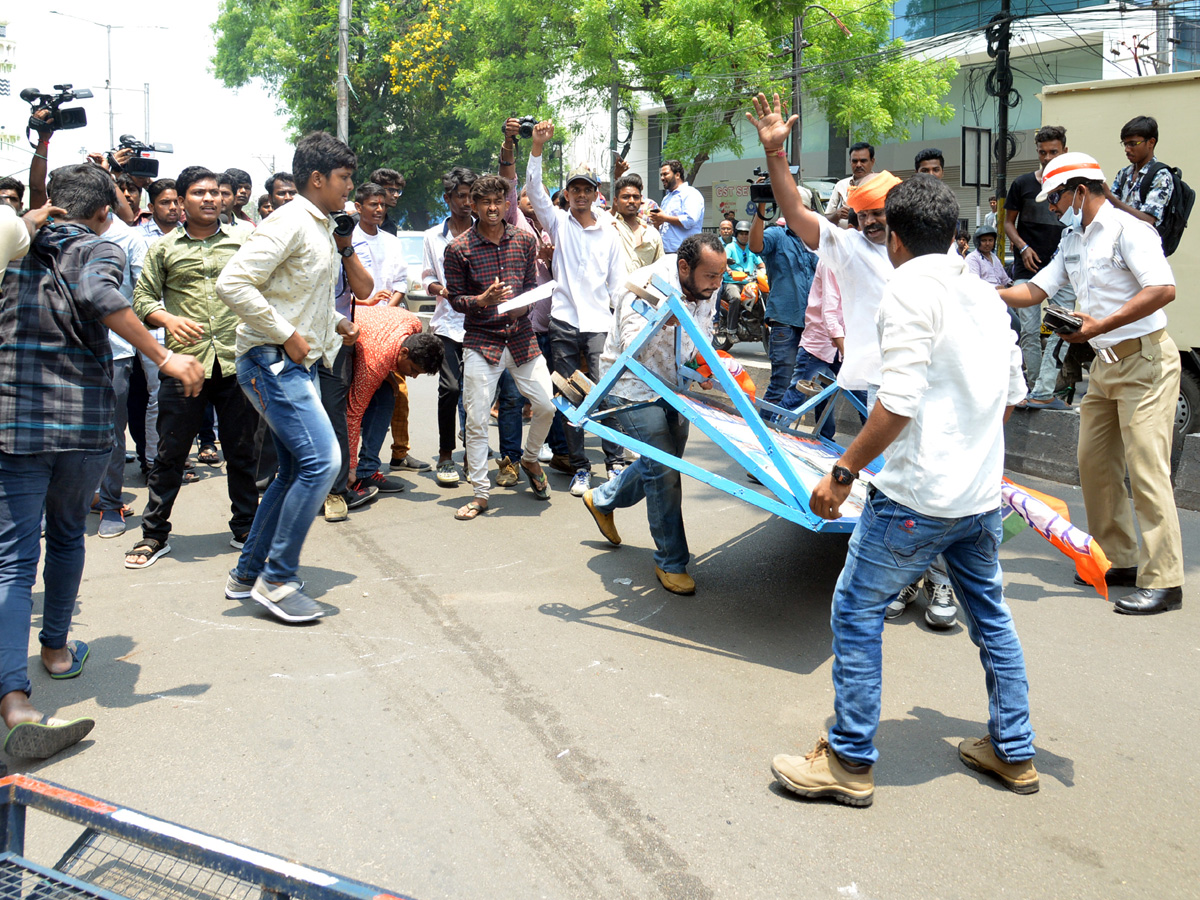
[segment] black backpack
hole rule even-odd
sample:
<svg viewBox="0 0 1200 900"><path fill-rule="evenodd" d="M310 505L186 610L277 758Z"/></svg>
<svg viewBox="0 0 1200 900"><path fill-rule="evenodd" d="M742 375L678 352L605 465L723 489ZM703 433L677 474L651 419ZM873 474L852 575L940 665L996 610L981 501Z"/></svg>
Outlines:
<svg viewBox="0 0 1200 900"><path fill-rule="evenodd" d="M1181 169L1156 161L1148 169L1141 182L1139 190L1140 202L1144 204L1153 182L1159 171L1166 169L1171 173L1173 185L1171 196L1164 211L1162 222L1157 227L1166 257L1172 255L1178 247L1196 199L1195 191L1183 181ZM1119 193L1124 189L1125 181L1121 181Z"/></svg>

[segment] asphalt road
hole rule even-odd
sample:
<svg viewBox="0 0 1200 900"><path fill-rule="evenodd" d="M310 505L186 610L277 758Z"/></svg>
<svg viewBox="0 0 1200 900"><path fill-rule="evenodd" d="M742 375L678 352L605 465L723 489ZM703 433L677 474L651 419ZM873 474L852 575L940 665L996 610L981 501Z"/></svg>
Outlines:
<svg viewBox="0 0 1200 900"><path fill-rule="evenodd" d="M885 629L885 683L875 804L864 810L798 800L776 788L768 767L775 752L805 752L831 720L829 602L847 538L812 534L693 481L685 481L685 511L699 592L693 599L668 595L655 582L643 509L618 515L624 546L611 550L559 475L550 504L535 502L526 486L495 490L490 513L468 524L451 517L470 489L439 490L430 474L408 476L405 494L385 496L341 525L315 521L303 555L303 578L341 614L308 626L288 627L222 596L231 564L224 471L200 466L203 481L184 488L174 514L173 553L145 571L126 571L120 561L137 534L108 542L89 536L87 568L73 633L93 647L82 679L52 683L31 655L36 702L46 712L97 718L89 740L43 765L8 765L141 811L419 898L1032 898L1200 897L1200 801L1190 756L1199 730L1200 597L1188 587L1183 611L1145 619L1121 617L1091 591L1074 587L1065 558L1029 531L1002 547L1008 594L1027 655L1042 789L1033 796L1015 796L959 764L957 741L984 734L987 711L982 669L963 628L935 634L912 612ZM411 387L416 455L433 456L435 381L420 378ZM52 863L78 829L31 816L29 854ZM695 433L688 458L720 470L732 467ZM1186 557L1198 559L1200 516L1182 513ZM1077 488L1023 480L1067 499L1079 523L1084 516ZM128 492L142 508L147 490L136 481ZM41 624L39 593L30 644Z"/></svg>

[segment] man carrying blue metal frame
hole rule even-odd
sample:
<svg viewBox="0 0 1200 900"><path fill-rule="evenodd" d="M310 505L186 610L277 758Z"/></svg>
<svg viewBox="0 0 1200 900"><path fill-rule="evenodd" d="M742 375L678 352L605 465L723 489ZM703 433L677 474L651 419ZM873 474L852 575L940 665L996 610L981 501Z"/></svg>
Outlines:
<svg viewBox="0 0 1200 900"><path fill-rule="evenodd" d="M614 545L622 543L612 518L615 509L632 507L645 498L650 531L655 542L655 575L664 588L673 593L687 595L695 593L695 582L685 569L690 558L681 510L682 488L680 472L643 456L599 487L584 493L583 500L605 538ZM629 284L647 285L656 274L678 289L706 341L711 341L716 298L726 266L725 248L717 235L710 233L687 236L677 251L629 275ZM620 410L613 415L628 436L682 458L690 428L687 419L641 380L628 373L617 380L610 394L617 402L647 404L636 409ZM633 307L638 294L627 290L622 296L598 366L602 378L645 327L648 320ZM638 358L645 367L669 385L677 381L676 335L678 324L673 317L644 344ZM682 335L681 352L690 360L698 351L687 334Z"/></svg>
<svg viewBox="0 0 1200 900"><path fill-rule="evenodd" d="M887 251L896 269L881 298L876 323L882 362L877 401L863 430L812 493L809 507L822 518L836 519L861 468L890 448L887 464L874 479L834 593L831 616L836 723L806 756L777 755L771 768L784 787L809 799L826 798L852 806L869 806L874 790L872 767L879 756L873 742L881 710L883 624L888 602L941 552L963 604L963 618L985 669L989 703L988 736L960 743L959 756L967 766L994 777L1015 793L1033 793L1038 787L1023 654L1003 593L998 551L1002 533L1000 511L1004 453L1003 422L1025 394L1020 352L994 291L944 252L956 229L958 207L952 191L934 177L920 175L891 189L886 199ZM781 146L792 125L759 94L754 122L766 147Z"/></svg>

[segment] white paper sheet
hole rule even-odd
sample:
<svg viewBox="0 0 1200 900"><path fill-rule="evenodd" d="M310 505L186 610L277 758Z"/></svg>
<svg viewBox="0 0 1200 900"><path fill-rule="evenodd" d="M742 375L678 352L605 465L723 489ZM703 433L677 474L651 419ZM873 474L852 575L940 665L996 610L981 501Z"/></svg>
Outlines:
<svg viewBox="0 0 1200 900"><path fill-rule="evenodd" d="M496 308L498 312L503 313L524 308L532 305L541 300L551 296L557 286L557 281L551 280L541 285L499 304Z"/></svg>

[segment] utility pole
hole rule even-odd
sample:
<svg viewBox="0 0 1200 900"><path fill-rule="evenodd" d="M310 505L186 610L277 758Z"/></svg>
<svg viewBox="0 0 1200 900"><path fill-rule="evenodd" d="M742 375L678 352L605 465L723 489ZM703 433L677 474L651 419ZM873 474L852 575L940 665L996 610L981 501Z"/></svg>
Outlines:
<svg viewBox="0 0 1200 900"><path fill-rule="evenodd" d="M151 141L150 136L150 83L144 83L144 140L148 145Z"/></svg>
<svg viewBox="0 0 1200 900"><path fill-rule="evenodd" d="M336 109L337 117L337 137L344 143L348 143L348 37L351 8L351 0L339 0L338 17L338 69Z"/></svg>
<svg viewBox="0 0 1200 900"><path fill-rule="evenodd" d="M803 121L801 84L801 71L802 53L805 46L803 35L804 21L808 13L815 9L823 12L830 17L847 38L853 35L849 28L830 10L819 4L809 4L793 20L792 54L793 58L792 110L798 117L794 127L790 152L789 164L797 169L797 178L802 182L801 163Z"/></svg>
<svg viewBox="0 0 1200 900"><path fill-rule="evenodd" d="M616 181L617 139L620 71L615 50L616 46L616 8L614 3L610 13L610 27L613 43L612 65L612 79L610 95L610 153L608 161L609 179L609 209L614 209L615 198L614 194Z"/></svg>
<svg viewBox="0 0 1200 900"><path fill-rule="evenodd" d="M996 169L997 221L1001 227L1005 220L1005 202L1007 190L1007 167L1009 143L1009 109L1016 101L1009 55L1011 23L1010 0L1002 0L1001 12L992 18L986 29L987 53L995 59L995 68L987 83L986 89L988 94L997 98L998 108L997 116ZM1002 261L1005 256L1005 230L998 226L996 251Z"/></svg>

